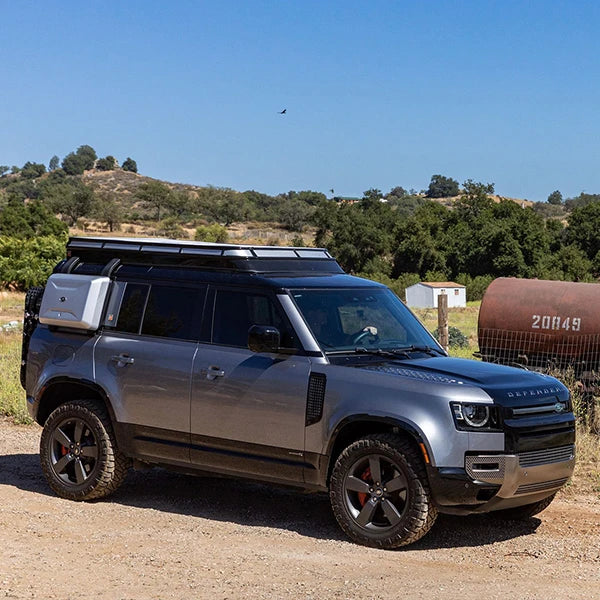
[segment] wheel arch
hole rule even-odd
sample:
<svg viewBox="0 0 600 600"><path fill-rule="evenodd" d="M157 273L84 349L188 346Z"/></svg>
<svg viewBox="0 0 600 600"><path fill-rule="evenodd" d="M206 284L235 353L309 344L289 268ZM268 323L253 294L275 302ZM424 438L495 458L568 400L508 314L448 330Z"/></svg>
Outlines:
<svg viewBox="0 0 600 600"><path fill-rule="evenodd" d="M328 465L326 476L326 483L328 487L333 468L338 457L347 446L366 435L378 433L394 433L403 437L408 440L423 459L424 465L429 466L430 462L431 450L425 438L413 424L394 417L378 416L360 414L344 418L334 429L327 449Z"/></svg>
<svg viewBox="0 0 600 600"><path fill-rule="evenodd" d="M58 377L51 380L45 384L37 398L37 402L38 408L36 416L36 422L43 426L49 415L59 406L74 399L88 399L96 401L105 407L113 424L115 423L115 415L111 404L107 394L100 386L93 382L85 380L81 380L65 377Z"/></svg>

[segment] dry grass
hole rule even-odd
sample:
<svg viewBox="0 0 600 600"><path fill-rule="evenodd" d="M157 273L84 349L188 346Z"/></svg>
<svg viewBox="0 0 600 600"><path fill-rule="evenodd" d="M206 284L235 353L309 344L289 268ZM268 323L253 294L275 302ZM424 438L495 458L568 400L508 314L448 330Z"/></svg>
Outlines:
<svg viewBox="0 0 600 600"><path fill-rule="evenodd" d="M24 304L24 293L5 291L0 291L0 326L12 321L22 321Z"/></svg>
<svg viewBox="0 0 600 600"><path fill-rule="evenodd" d="M464 358L473 358L473 353L478 350L477 333L477 327L480 302L469 302L467 307L463 308L448 308L448 323L449 327L457 327L468 339L470 345L466 348L450 348L449 353L453 356ZM438 323L438 317L437 308L412 308L413 311L429 331L433 332L437 329Z"/></svg>
<svg viewBox="0 0 600 600"><path fill-rule="evenodd" d="M25 392L21 386L19 378L21 355L21 331L4 333L0 331L0 415L10 416L18 423L31 423L26 407Z"/></svg>
<svg viewBox="0 0 600 600"><path fill-rule="evenodd" d="M565 495L572 495L591 494L600 497L600 436L591 432L580 426L577 433L577 453L575 473L572 480L564 490Z"/></svg>

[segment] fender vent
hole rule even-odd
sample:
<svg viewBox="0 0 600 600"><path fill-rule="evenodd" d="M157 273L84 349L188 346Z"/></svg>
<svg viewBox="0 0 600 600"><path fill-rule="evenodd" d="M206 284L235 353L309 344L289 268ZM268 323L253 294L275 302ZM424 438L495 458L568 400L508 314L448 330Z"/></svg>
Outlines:
<svg viewBox="0 0 600 600"><path fill-rule="evenodd" d="M306 420L306 426L316 423L321 420L322 416L326 385L326 375L319 373L311 373L309 381L307 397Z"/></svg>

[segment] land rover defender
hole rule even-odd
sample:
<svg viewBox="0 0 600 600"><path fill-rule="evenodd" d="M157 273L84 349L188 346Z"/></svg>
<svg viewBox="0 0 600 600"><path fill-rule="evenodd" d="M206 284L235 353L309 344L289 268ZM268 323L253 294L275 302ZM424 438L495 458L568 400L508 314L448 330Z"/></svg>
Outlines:
<svg viewBox="0 0 600 600"><path fill-rule="evenodd" d="M26 299L21 376L31 416L43 427L40 445L41 466L51 488L64 499L85 500L107 496L122 483L131 464L158 465L223 476L241 477L328 493L335 516L344 532L357 543L389 549L418 541L432 526L438 513L462 514L491 512L503 518L524 518L542 511L572 475L575 458L575 421L567 388L556 379L528 370L449 357L401 300L382 284L346 274L325 249L198 243L172 240L74 237L68 240L66 258L57 265L44 288L31 289Z"/></svg>

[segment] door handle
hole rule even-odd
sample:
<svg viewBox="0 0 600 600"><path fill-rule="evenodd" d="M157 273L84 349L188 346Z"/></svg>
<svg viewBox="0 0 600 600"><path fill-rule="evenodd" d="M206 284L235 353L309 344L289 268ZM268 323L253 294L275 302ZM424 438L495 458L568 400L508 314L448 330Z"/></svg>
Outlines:
<svg viewBox="0 0 600 600"><path fill-rule="evenodd" d="M225 375L225 371L221 369L217 366L209 366L207 372L206 378L209 380L213 380L217 378L218 377L224 377Z"/></svg>
<svg viewBox="0 0 600 600"><path fill-rule="evenodd" d="M134 358L129 356L130 355L123 354L119 354L121 355L115 355L111 357L111 360L117 362L117 366L119 367L123 367L127 365L128 364L134 364Z"/></svg>

